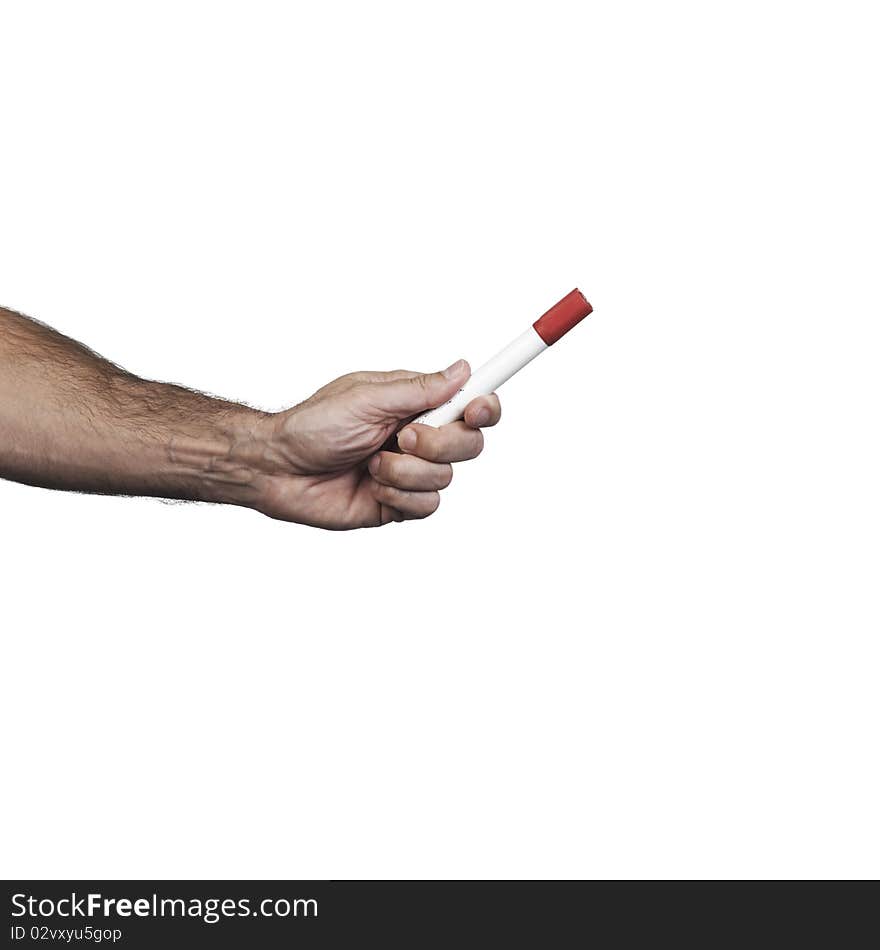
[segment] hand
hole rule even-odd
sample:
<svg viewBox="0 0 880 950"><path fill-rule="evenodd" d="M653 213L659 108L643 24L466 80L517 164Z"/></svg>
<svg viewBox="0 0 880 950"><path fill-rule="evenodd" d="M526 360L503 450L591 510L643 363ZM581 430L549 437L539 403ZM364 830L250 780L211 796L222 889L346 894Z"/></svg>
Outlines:
<svg viewBox="0 0 880 950"><path fill-rule="evenodd" d="M463 359L441 372L425 375L407 371L353 373L335 380L293 409L264 418L261 438L261 461L255 508L272 517L330 529L369 527L430 516L439 506L439 491L451 484L453 463L478 457L484 447L481 428L495 425L501 417L500 402L495 394L476 398L467 405L463 420L437 428L424 425L406 425L407 421L451 398L469 378L470 368Z"/></svg>

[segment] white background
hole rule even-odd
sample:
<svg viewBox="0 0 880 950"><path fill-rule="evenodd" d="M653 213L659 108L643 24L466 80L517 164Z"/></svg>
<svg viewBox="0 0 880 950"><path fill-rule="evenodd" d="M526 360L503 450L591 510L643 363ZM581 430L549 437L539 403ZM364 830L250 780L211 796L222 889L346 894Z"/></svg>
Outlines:
<svg viewBox="0 0 880 950"><path fill-rule="evenodd" d="M462 355L479 364L576 284L592 299L596 314L503 389L505 416L478 462L463 464L433 519L341 535L271 521L241 509L69 495L0 483L3 762L1 875L9 877L603 877L876 876L880 873L878 451L878 34L869 3L469 3L5 3L0 10L0 302L42 318L136 372L280 409L339 374L359 368L440 368Z"/></svg>

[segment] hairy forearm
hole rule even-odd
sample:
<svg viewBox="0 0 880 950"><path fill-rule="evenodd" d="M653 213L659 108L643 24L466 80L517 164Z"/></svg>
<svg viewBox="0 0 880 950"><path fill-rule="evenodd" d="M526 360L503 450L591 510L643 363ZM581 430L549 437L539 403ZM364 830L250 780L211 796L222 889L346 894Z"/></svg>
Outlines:
<svg viewBox="0 0 880 950"><path fill-rule="evenodd" d="M140 379L105 360L77 342L19 314L0 308L0 476L34 485L78 491L252 504L256 495L260 455L263 450L259 432L268 417L248 407L203 395L179 386Z"/></svg>

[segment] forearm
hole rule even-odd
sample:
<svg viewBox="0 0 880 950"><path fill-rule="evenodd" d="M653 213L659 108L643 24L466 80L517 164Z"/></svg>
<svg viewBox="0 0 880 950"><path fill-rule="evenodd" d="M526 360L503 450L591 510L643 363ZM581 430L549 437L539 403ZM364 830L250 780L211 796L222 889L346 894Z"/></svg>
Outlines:
<svg viewBox="0 0 880 950"><path fill-rule="evenodd" d="M0 477L45 487L90 492L156 496L252 505L256 499L259 462L262 446L258 433L267 416L245 406L217 399L178 386L139 379L50 328L0 308Z"/></svg>

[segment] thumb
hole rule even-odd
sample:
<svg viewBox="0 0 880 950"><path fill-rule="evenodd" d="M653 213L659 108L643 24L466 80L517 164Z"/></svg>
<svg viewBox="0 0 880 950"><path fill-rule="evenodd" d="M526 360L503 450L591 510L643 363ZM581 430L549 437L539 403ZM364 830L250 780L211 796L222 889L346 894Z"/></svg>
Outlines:
<svg viewBox="0 0 880 950"><path fill-rule="evenodd" d="M399 418L417 414L440 405L452 397L464 384L470 376L470 367L466 360L459 360L442 371L429 374L415 375L409 378L377 383L370 387L370 398L377 409Z"/></svg>

